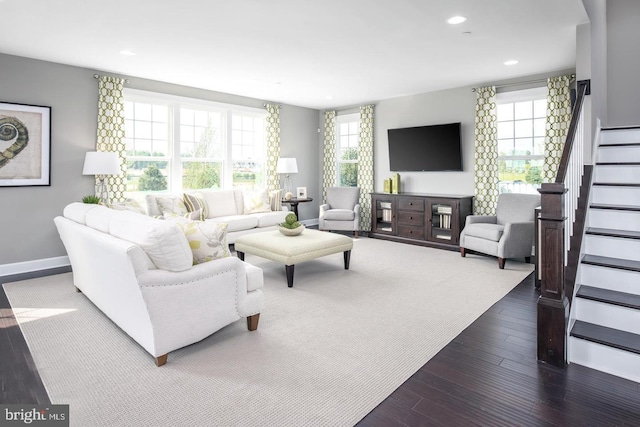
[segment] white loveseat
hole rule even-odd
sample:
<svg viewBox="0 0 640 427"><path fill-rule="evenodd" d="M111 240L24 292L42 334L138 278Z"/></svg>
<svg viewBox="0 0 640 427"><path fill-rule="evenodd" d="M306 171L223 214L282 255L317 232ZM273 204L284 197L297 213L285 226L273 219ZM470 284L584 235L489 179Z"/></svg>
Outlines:
<svg viewBox="0 0 640 427"><path fill-rule="evenodd" d="M177 222L157 219L137 213L110 209L103 206L72 203L54 221L71 262L74 285L116 324L155 358L158 367L166 362L168 353L201 340L242 317L246 317L249 330L256 330L263 305L263 271L232 256L193 265L194 257L188 240Z"/></svg>
<svg viewBox="0 0 640 427"><path fill-rule="evenodd" d="M146 212L149 216L160 217L166 217L174 214L181 215L187 212L190 204L185 203L186 195L195 196L200 200L204 221L227 224L227 239L229 244L233 244L238 236L251 233L277 229L278 224L283 223L289 211L281 205L282 191L280 190L269 193L265 191L244 191L240 189L234 190L197 190L182 194L153 194L145 196Z"/></svg>

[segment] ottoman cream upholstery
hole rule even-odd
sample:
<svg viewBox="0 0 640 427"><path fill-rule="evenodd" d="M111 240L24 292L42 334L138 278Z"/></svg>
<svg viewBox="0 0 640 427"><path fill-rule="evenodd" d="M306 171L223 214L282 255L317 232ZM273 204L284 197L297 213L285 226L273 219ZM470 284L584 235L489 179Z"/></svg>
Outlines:
<svg viewBox="0 0 640 427"><path fill-rule="evenodd" d="M294 265L305 261L340 252L344 252L344 260L345 270L349 267L350 252L353 247L352 239L343 235L307 229L298 236L286 236L278 231L273 231L240 236L235 243L235 249L240 259L244 261L244 254L247 253L285 264L287 275L288 286L293 287L293 279Z"/></svg>

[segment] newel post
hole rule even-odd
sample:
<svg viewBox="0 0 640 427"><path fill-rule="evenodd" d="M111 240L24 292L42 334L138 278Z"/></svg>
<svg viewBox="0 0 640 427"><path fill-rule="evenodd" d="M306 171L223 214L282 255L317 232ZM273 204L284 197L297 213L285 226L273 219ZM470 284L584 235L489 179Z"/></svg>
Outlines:
<svg viewBox="0 0 640 427"><path fill-rule="evenodd" d="M537 304L537 360L563 367L567 364L567 350L566 341L569 316L569 303L565 295L564 286L565 231L566 215L564 211L564 199L567 188L561 183L542 184L540 191L541 197L540 238L541 242L541 295Z"/></svg>

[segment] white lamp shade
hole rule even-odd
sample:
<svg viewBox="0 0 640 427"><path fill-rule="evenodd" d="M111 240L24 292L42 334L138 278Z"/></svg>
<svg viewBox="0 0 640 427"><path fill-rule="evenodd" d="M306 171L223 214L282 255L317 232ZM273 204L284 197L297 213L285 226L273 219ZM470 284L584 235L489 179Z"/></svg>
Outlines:
<svg viewBox="0 0 640 427"><path fill-rule="evenodd" d="M117 153L113 152L87 152L85 158L82 175L115 175L120 173L119 159Z"/></svg>
<svg viewBox="0 0 640 427"><path fill-rule="evenodd" d="M284 174L294 173L298 173L298 170L296 158L279 158L277 165L277 173Z"/></svg>

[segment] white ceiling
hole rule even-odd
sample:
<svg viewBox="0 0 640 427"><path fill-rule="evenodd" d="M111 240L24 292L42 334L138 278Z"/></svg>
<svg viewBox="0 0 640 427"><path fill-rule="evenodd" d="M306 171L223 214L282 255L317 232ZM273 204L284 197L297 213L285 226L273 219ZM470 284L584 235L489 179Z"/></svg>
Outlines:
<svg viewBox="0 0 640 427"><path fill-rule="evenodd" d="M354 105L401 96L568 69L575 67L575 26L588 21L581 0L157 0L0 0L2 23L0 27L0 52L94 69L118 75L134 76L317 109ZM469 17L467 22L453 27L445 21L454 14ZM137 56L124 56L119 53L123 48L136 52ZM504 66L504 60L519 59L516 66Z"/></svg>

